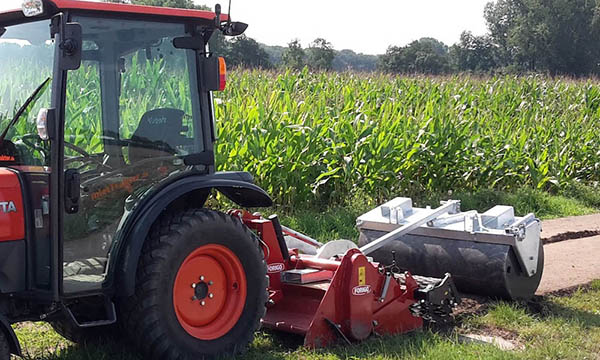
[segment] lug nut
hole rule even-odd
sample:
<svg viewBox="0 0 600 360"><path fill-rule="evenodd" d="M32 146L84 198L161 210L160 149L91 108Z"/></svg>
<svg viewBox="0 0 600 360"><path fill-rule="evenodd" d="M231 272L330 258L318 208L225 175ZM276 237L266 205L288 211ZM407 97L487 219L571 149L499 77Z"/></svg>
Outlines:
<svg viewBox="0 0 600 360"><path fill-rule="evenodd" d="M208 284L209 285L213 285L213 281L209 281Z"/></svg>
<svg viewBox="0 0 600 360"><path fill-rule="evenodd" d="M194 283L190 286L195 289L197 285Z"/></svg>
<svg viewBox="0 0 600 360"><path fill-rule="evenodd" d="M209 295L210 300L211 299L215 296L211 293Z"/></svg>
<svg viewBox="0 0 600 360"><path fill-rule="evenodd" d="M197 298L198 297L194 296L190 299L193 301L197 300Z"/></svg>
<svg viewBox="0 0 600 360"><path fill-rule="evenodd" d="M205 304L205 301L202 301L201 304L201 306L205 306L206 302Z"/></svg>
<svg viewBox="0 0 600 360"><path fill-rule="evenodd" d="M200 280L203 281L204 281L204 276L200 276Z"/></svg>

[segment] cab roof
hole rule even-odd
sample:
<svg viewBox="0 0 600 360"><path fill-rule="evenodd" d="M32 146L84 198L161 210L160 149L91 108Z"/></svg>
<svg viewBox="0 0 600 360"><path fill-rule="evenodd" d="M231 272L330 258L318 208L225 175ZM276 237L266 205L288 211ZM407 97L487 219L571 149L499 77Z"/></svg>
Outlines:
<svg viewBox="0 0 600 360"><path fill-rule="evenodd" d="M212 21L216 16L214 12L201 10L172 8L140 5L72 0L43 0L45 10L44 15L40 15L39 18L46 18L62 11L71 10L80 11L99 15L103 14L108 15L128 15L134 17L148 17L169 19L172 21L178 18L189 20ZM0 24L9 23L17 23L36 18L25 18L20 8L14 10L4 11L0 12ZM228 14L221 14L221 21L228 21Z"/></svg>

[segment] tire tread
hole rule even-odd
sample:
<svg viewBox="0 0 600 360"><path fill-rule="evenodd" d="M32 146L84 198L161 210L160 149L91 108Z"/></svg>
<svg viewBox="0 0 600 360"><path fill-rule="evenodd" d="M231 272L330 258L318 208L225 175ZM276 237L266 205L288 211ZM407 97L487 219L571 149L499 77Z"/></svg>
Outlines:
<svg viewBox="0 0 600 360"><path fill-rule="evenodd" d="M10 345L7 338L5 332L0 330L0 360L10 360Z"/></svg>
<svg viewBox="0 0 600 360"><path fill-rule="evenodd" d="M153 227L143 247L136 275L136 286L134 295L120 302L119 306L123 329L125 334L129 334L132 341L140 349L144 350L145 355L149 358L160 359L184 359L190 357L170 342L165 329L158 325L160 321L157 317L159 306L148 294L158 288L160 279L158 269L160 263L169 259L169 252L180 240L186 230L193 229L195 224L210 223L218 222L228 226L235 226L242 230L246 236L254 242L252 247L260 258L264 274L264 289L259 304L266 304L268 296L268 280L265 261L258 239L240 220L226 214L206 209L188 209L188 210L163 216ZM253 340L255 331L260 328L260 319L265 316L266 306L259 306L253 317L252 331L246 331L244 336L231 345L222 355L227 356L235 356L243 352ZM220 356L211 356L215 358Z"/></svg>

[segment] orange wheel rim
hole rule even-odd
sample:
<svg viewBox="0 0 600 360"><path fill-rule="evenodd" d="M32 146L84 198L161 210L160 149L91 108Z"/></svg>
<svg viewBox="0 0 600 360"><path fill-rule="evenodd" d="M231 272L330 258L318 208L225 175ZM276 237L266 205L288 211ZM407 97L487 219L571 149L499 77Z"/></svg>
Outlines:
<svg viewBox="0 0 600 360"><path fill-rule="evenodd" d="M222 337L234 327L241 315L245 305L247 293L247 281L243 267L238 257L229 249L223 246L211 244L200 247L192 252L183 262L176 276L173 292L173 302L176 315L181 326L193 337L203 340L212 340Z"/></svg>

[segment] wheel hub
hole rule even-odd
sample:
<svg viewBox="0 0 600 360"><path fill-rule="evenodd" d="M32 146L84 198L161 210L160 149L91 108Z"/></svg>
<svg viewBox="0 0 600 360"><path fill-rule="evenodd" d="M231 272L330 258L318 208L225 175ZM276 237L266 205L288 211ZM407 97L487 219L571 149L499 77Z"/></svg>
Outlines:
<svg viewBox="0 0 600 360"><path fill-rule="evenodd" d="M200 281L202 282L192 284L192 288L194 289L194 294L192 298L192 300L203 300L211 295L210 296L211 299L215 296L211 293L209 293L209 284L203 281Z"/></svg>
<svg viewBox="0 0 600 360"><path fill-rule="evenodd" d="M173 301L176 315L181 325L190 335L203 340L212 340L224 335L237 323L245 305L247 288L245 272L237 256L229 249L220 245L205 245L192 252L183 262L177 274L173 290Z"/></svg>

